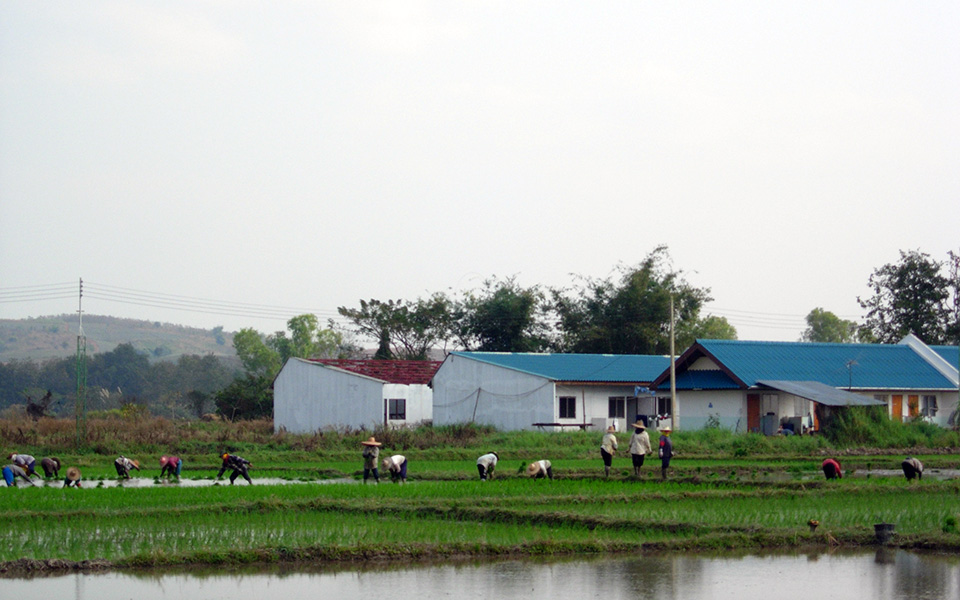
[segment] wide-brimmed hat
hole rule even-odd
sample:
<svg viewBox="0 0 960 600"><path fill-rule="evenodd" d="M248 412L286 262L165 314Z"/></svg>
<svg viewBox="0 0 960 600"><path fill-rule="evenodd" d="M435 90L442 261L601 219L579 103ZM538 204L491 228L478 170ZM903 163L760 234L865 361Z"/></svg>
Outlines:
<svg viewBox="0 0 960 600"><path fill-rule="evenodd" d="M140 465L138 460L133 460L131 461L135 467L139 469Z"/></svg>
<svg viewBox="0 0 960 600"><path fill-rule="evenodd" d="M81 477L81 472L76 466L72 466L67 469L66 474L66 478L71 481L79 481Z"/></svg>
<svg viewBox="0 0 960 600"><path fill-rule="evenodd" d="M670 426L666 425L658 428L658 431L663 432L672 432L672 428Z"/></svg>
<svg viewBox="0 0 960 600"><path fill-rule="evenodd" d="M612 425L606 429L606 432L616 432L616 428Z"/></svg>
<svg viewBox="0 0 960 600"><path fill-rule="evenodd" d="M633 428L638 429L646 429L646 425L641 421L638 421L632 425Z"/></svg>
<svg viewBox="0 0 960 600"><path fill-rule="evenodd" d="M168 457L166 456L162 456L160 459L160 463L161 467L165 466L166 465L168 461Z"/></svg>
<svg viewBox="0 0 960 600"><path fill-rule="evenodd" d="M371 436L368 440L364 441L361 442L361 445L370 446L378 446L376 447L382 446L382 443L375 441L375 437Z"/></svg>
<svg viewBox="0 0 960 600"><path fill-rule="evenodd" d="M540 470L540 466L539 462L533 462L526 468L527 475L532 477L538 474Z"/></svg>

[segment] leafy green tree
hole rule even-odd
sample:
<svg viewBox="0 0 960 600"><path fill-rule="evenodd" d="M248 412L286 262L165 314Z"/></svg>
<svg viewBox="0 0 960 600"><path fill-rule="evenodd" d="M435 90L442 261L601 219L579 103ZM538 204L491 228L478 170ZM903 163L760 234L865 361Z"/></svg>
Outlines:
<svg viewBox="0 0 960 600"><path fill-rule="evenodd" d="M864 328L880 343L895 343L911 332L928 344L941 344L945 342L949 325L950 313L947 302L949 297L950 282L941 272L942 265L927 254L916 251L900 251L900 262L893 264L888 264L874 271L869 280L869 286L873 291L873 295L866 299L857 298L861 307L867 310Z"/></svg>
<svg viewBox="0 0 960 600"><path fill-rule="evenodd" d="M144 354L139 353L130 343L119 344L113 351L94 355L88 363L88 373L87 380L90 387L96 386L110 390L120 389L124 396L137 397L141 396L145 390L149 381L150 365L148 357Z"/></svg>
<svg viewBox="0 0 960 600"><path fill-rule="evenodd" d="M586 279L581 287L570 290L552 290L553 308L558 316L559 337L555 348L562 352L632 354L663 354L669 352L670 298L674 298L677 331L694 329L702 305L709 300L709 289L693 287L682 278L682 274L668 267L669 255L666 246L658 246L637 267L621 269L620 281Z"/></svg>
<svg viewBox="0 0 960 600"><path fill-rule="evenodd" d="M280 353L268 346L263 335L252 328L243 328L234 335L233 342L236 353L240 360L246 373L253 376L267 376L271 377L278 372L281 366Z"/></svg>
<svg viewBox="0 0 960 600"><path fill-rule="evenodd" d="M453 319L453 303L445 294L437 293L428 298L414 301L390 300L385 302L374 299L367 301L361 300L358 310L339 306L338 311L340 315L350 320L357 334L379 341L377 358L389 358L407 360L427 360L430 350L439 344L444 346L450 338Z"/></svg>
<svg viewBox="0 0 960 600"><path fill-rule="evenodd" d="M681 351L694 343L696 339L727 340L738 340L736 328L725 318L709 314L706 318L699 318L688 328L686 322L676 333L676 342L677 350Z"/></svg>
<svg viewBox="0 0 960 600"><path fill-rule="evenodd" d="M544 305L544 295L537 287L521 288L512 277L500 282L494 278L486 281L481 292L469 292L455 310L454 330L462 346L469 350L501 352L534 352L544 350L548 345L547 329L542 316Z"/></svg>
<svg viewBox="0 0 960 600"><path fill-rule="evenodd" d="M289 338L283 330L267 338L266 345L278 354L281 366L290 357L308 358L329 357L338 356L342 343L342 336L333 330L321 328L317 317L312 314L305 314L291 318L287 324L290 334Z"/></svg>
<svg viewBox="0 0 960 600"><path fill-rule="evenodd" d="M215 394L214 399L219 414L230 420L251 419L271 417L273 409L272 378L263 376L248 375L236 379L225 388Z"/></svg>
<svg viewBox="0 0 960 600"><path fill-rule="evenodd" d="M817 306L806 317L807 328L802 332L800 342L850 343L860 341L858 333L859 327L856 322L842 319L833 313Z"/></svg>

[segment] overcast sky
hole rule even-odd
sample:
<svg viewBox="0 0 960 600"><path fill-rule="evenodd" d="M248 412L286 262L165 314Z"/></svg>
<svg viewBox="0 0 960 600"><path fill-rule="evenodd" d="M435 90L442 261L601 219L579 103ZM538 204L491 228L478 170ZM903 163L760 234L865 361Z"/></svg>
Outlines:
<svg viewBox="0 0 960 600"><path fill-rule="evenodd" d="M282 329L287 317L312 310L325 319L365 298L414 299L434 292L478 288L487 277L514 277L523 285L568 286L575 275L605 278L664 243L690 283L713 290L707 313L727 317L743 339L797 340L809 311L817 306L858 321L870 273L912 248L941 261L960 247L960 2L395 2L108 2L8 2L0 3L0 319L76 312L79 277L88 285L83 311L206 327Z"/></svg>

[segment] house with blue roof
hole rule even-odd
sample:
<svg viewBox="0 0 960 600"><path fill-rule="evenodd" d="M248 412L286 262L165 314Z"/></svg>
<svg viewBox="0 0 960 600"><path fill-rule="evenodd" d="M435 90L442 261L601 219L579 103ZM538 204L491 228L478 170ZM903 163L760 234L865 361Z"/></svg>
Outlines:
<svg viewBox="0 0 960 600"><path fill-rule="evenodd" d="M670 358L664 356L465 352L453 352L447 356L433 377L433 422L437 425L475 423L492 425L502 430L560 429L574 427L601 431L614 424L618 431L625 431L638 415L649 417L666 411L670 397L652 393L647 389L654 378L669 366Z"/></svg>
<svg viewBox="0 0 960 600"><path fill-rule="evenodd" d="M957 347L928 347L912 334L898 344L840 344L722 340L698 340L677 359L675 372L680 424L683 429L698 429L711 422L739 431L754 431L772 434L785 427L798 433L806 429L819 430L821 419L839 406L862 405L883 405L893 420L920 418L942 426L956 425L958 398ZM670 375L668 368L651 383L659 392L669 388Z"/></svg>

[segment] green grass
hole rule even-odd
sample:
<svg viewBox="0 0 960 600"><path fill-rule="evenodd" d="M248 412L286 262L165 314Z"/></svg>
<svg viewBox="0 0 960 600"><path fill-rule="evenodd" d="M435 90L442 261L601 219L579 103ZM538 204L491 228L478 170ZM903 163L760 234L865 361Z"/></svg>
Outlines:
<svg viewBox="0 0 960 600"><path fill-rule="evenodd" d="M531 552L561 552L579 548L591 551L641 549L644 544L680 544L689 547L753 547L769 545L825 543L825 538L808 533L807 520L820 520L820 532L853 544L870 538L874 522L895 522L899 534L943 547L960 547L960 535L945 533L958 505L960 489L956 483L932 481L910 484L898 479L783 484L779 487L723 482L640 482L594 479L540 480L510 478L492 481L426 481L403 485L304 484L281 486L226 486L195 488L82 489L26 488L0 495L0 561L21 558L104 559L122 562L192 562L236 553L284 550L340 555L367 549L403 554L430 548L458 548L462 551Z"/></svg>

